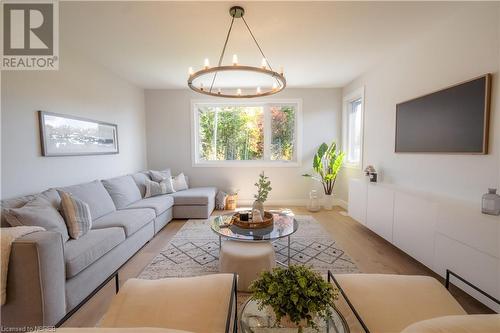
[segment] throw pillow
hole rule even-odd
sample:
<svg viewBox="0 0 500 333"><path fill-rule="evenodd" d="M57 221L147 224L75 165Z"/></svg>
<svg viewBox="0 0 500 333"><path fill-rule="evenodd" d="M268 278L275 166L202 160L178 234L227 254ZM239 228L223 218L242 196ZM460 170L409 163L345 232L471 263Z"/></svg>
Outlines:
<svg viewBox="0 0 500 333"><path fill-rule="evenodd" d="M166 179L171 178L171 173L170 169L166 169L162 171L160 171L150 170L149 173L151 177L152 180L159 183Z"/></svg>
<svg viewBox="0 0 500 333"><path fill-rule="evenodd" d="M218 192L215 199L216 200L215 207L218 210L224 210L225 208L227 196L227 193L226 193L222 191L218 191Z"/></svg>
<svg viewBox="0 0 500 333"><path fill-rule="evenodd" d="M68 240L69 238L68 232L63 218L57 209L52 206L50 202L43 198L38 196L21 207L17 208L4 209L2 213L4 214L7 221L12 227L19 226L38 226L44 228L45 230L59 232L62 236L64 242Z"/></svg>
<svg viewBox="0 0 500 333"><path fill-rule="evenodd" d="M88 204L76 198L69 193L62 191L58 191L61 198L61 208L67 228L68 228L69 236L74 239L77 239L84 235L91 229L92 223L90 208Z"/></svg>
<svg viewBox="0 0 500 333"><path fill-rule="evenodd" d="M164 194L174 193L175 191L173 187L172 180L173 179L169 178L161 182L158 182L152 181L148 179L145 181L146 189L145 198L151 197Z"/></svg>
<svg viewBox="0 0 500 333"><path fill-rule="evenodd" d="M181 173L175 177L172 178L173 186L174 190L176 191L180 191L188 189L186 178L183 173Z"/></svg>

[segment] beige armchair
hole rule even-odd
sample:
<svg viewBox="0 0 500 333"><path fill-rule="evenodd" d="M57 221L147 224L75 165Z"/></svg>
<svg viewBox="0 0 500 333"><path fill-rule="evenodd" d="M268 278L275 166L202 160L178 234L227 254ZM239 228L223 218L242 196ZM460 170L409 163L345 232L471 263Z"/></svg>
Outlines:
<svg viewBox="0 0 500 333"><path fill-rule="evenodd" d="M369 333L483 333L500 333L500 315L468 315L456 300L438 280L427 276L387 275L381 274L339 274L334 276L329 271L329 280L333 280L347 297L364 327L365 331Z"/></svg>
<svg viewBox="0 0 500 333"><path fill-rule="evenodd" d="M100 325L104 328L136 327L165 328L196 333L228 333L235 329L236 315L236 292L237 282L235 274L214 274L202 276L181 278L168 278L156 280L128 279L113 300Z"/></svg>

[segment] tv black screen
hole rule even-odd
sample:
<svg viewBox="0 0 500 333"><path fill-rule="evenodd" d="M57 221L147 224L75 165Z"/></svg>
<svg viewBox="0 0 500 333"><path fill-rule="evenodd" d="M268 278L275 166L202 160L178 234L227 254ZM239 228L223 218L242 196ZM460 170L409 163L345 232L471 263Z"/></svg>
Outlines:
<svg viewBox="0 0 500 333"><path fill-rule="evenodd" d="M487 154L488 138L489 107L491 74L487 75L420 97L398 104L396 108L396 130L395 151L411 153L460 153Z"/></svg>

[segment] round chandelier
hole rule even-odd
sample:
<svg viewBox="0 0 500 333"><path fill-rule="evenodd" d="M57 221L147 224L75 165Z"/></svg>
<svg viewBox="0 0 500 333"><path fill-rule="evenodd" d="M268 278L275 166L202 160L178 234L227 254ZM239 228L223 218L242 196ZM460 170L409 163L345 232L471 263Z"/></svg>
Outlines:
<svg viewBox="0 0 500 333"><path fill-rule="evenodd" d="M245 12L243 7L238 6L232 6L229 11L232 18L217 66L211 67L208 59L205 59L203 68L195 72L191 66L189 72L188 84L189 88L199 93L216 97L235 98L250 98L267 96L275 94L283 90L286 86L286 80L283 74L282 67L279 72L274 71L243 16ZM233 25L236 18L241 18L255 43L262 57L261 67L248 66L239 64L237 55L234 53L231 65L222 65L222 63ZM246 72L270 78L272 83L268 86L258 86L253 89L231 88L216 88L217 75L222 72ZM210 85L206 86L201 83L196 82L204 78L209 79Z"/></svg>

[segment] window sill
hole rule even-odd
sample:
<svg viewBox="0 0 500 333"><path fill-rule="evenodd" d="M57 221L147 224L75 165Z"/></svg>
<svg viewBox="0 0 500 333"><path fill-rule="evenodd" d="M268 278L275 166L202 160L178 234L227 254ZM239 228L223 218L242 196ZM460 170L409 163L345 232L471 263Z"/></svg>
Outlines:
<svg viewBox="0 0 500 333"><path fill-rule="evenodd" d="M224 167L253 168L257 167L274 168L287 168L300 167L302 163L295 161L286 162L282 161L202 161L198 161L192 164L193 167Z"/></svg>
<svg viewBox="0 0 500 333"><path fill-rule="evenodd" d="M359 164L352 164L344 163L343 167L347 169L357 170L361 170L362 168L363 167Z"/></svg>

